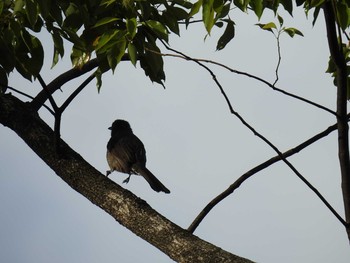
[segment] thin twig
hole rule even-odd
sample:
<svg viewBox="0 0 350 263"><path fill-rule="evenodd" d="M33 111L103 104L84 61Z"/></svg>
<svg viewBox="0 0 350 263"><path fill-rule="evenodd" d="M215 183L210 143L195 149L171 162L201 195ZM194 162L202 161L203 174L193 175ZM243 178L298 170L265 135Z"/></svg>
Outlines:
<svg viewBox="0 0 350 263"><path fill-rule="evenodd" d="M251 169L240 177L224 191L205 206L206 207L202 210L191 224L188 229L192 234L204 218L217 204L230 195L244 182L255 174L264 169L281 160L281 156L277 155ZM299 152L320 139L325 137L337 129L337 123L331 126L295 147L283 153L282 155L285 159ZM346 226L345 220L336 213L336 217L342 224Z"/></svg>
<svg viewBox="0 0 350 263"><path fill-rule="evenodd" d="M275 73L276 78L273 84L272 85L274 88L279 79L279 74L278 74L281 61L281 56L280 39L280 31L276 37L277 45L278 57L278 61L276 66Z"/></svg>
<svg viewBox="0 0 350 263"><path fill-rule="evenodd" d="M63 112L73 100L91 81L95 76L95 74L93 73L72 93L62 105L60 108L61 112Z"/></svg>

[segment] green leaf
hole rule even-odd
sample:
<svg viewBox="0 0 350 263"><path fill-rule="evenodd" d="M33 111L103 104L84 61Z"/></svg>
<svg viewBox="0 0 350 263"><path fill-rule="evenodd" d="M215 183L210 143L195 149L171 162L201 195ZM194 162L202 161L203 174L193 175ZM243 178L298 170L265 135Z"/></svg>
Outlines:
<svg viewBox="0 0 350 263"><path fill-rule="evenodd" d="M80 49L77 49L77 48L73 46L71 56L72 65L77 68L81 68L84 65L90 60L91 56L90 54L85 52Z"/></svg>
<svg viewBox="0 0 350 263"><path fill-rule="evenodd" d="M235 5L241 10L244 12L248 11L247 10L248 5L250 1L248 0L234 0L233 3L234 1L234 5Z"/></svg>
<svg viewBox="0 0 350 263"><path fill-rule="evenodd" d="M194 3L188 16L188 18L190 18L199 12L200 7L202 6L202 2L204 1L200 0L199 0L195 3Z"/></svg>
<svg viewBox="0 0 350 263"><path fill-rule="evenodd" d="M228 14L230 10L231 5L230 4L229 2L228 4L224 5L220 11L221 12L218 12L215 18L216 20L222 18L226 17Z"/></svg>
<svg viewBox="0 0 350 263"><path fill-rule="evenodd" d="M110 5L115 3L116 2L118 1L116 0L102 0L100 4L100 6L106 5L104 6L108 7Z"/></svg>
<svg viewBox="0 0 350 263"><path fill-rule="evenodd" d="M10 72L14 69L15 65L15 57L13 47L11 44L12 38L8 38L4 37L3 39L0 35L0 55L1 53L0 60L0 64L4 69L6 72Z"/></svg>
<svg viewBox="0 0 350 263"><path fill-rule="evenodd" d="M127 31L129 34L132 40L136 34L137 30L137 23L136 18L130 18L132 19L127 19L126 22Z"/></svg>
<svg viewBox="0 0 350 263"><path fill-rule="evenodd" d="M218 21L220 22L216 22L215 25L216 26L220 28L222 28L224 24L222 21Z"/></svg>
<svg viewBox="0 0 350 263"><path fill-rule="evenodd" d="M280 0L280 2L288 13L292 16L293 10L293 1L291 0Z"/></svg>
<svg viewBox="0 0 350 263"><path fill-rule="evenodd" d="M234 22L230 20L227 23L226 29L225 30L223 34L218 41L216 49L219 50L223 49L227 44L229 42L233 39L235 35L235 31Z"/></svg>
<svg viewBox="0 0 350 263"><path fill-rule="evenodd" d="M264 8L263 4L263 0L252 0L251 2L250 0L250 5L253 10L257 16L259 20L261 18Z"/></svg>
<svg viewBox="0 0 350 263"><path fill-rule="evenodd" d="M313 18L312 25L314 26L316 22L321 8L320 7L316 7L313 13Z"/></svg>
<svg viewBox="0 0 350 263"><path fill-rule="evenodd" d="M15 0L14 13L16 13L22 10L25 4L25 0L17 0L16 2Z"/></svg>
<svg viewBox="0 0 350 263"><path fill-rule="evenodd" d="M280 26L282 26L284 22L283 18L279 15L277 15L278 20L280 24Z"/></svg>
<svg viewBox="0 0 350 263"><path fill-rule="evenodd" d="M312 0L307 2L310 2L310 8L314 7L318 7L322 5L325 1L326 0Z"/></svg>
<svg viewBox="0 0 350 263"><path fill-rule="evenodd" d="M102 71L98 68L95 72L96 81L96 85L98 92L99 93L102 86Z"/></svg>
<svg viewBox="0 0 350 263"><path fill-rule="evenodd" d="M303 4L305 4L303 3L307 0L296 0L296 5L299 6Z"/></svg>
<svg viewBox="0 0 350 263"><path fill-rule="evenodd" d="M23 44L26 46L20 45L17 51L18 57L17 62L17 66L21 68L23 74L25 70L29 74L25 74L27 79L29 75L36 77L39 73L43 64L44 56L44 51L40 41L35 37L31 35L26 31L22 29L21 33Z"/></svg>
<svg viewBox="0 0 350 263"><path fill-rule="evenodd" d="M326 69L326 73L332 73L336 72L336 66L331 56L329 58L328 64L328 68Z"/></svg>
<svg viewBox="0 0 350 263"><path fill-rule="evenodd" d="M3 10L4 4L4 3L2 0L0 3L0 15L1 15Z"/></svg>
<svg viewBox="0 0 350 263"><path fill-rule="evenodd" d="M48 18L48 17L50 14L51 4L52 0L36 0L39 6L39 8L41 15L44 19Z"/></svg>
<svg viewBox="0 0 350 263"><path fill-rule="evenodd" d="M157 52L161 53L160 52L159 48L155 45L147 42L143 44L145 44L145 53L141 56L140 57L140 64L143 69L144 69L145 73L150 79L152 82L156 82L162 85L163 85L163 80L165 80L165 74L163 70L163 65L164 63L161 55L154 53ZM149 50L151 50L156 52L153 52Z"/></svg>
<svg viewBox="0 0 350 263"><path fill-rule="evenodd" d="M269 23L265 24L257 23L259 24L255 24L261 28L261 29L266 30L272 32L274 31L271 29L277 29L276 25L274 24L276 23L271 22Z"/></svg>
<svg viewBox="0 0 350 263"><path fill-rule="evenodd" d="M53 68L57 63L59 59L59 55L62 59L64 55L64 46L62 37L60 35L57 30L54 30L52 34L52 36L54 44L54 52L52 64L51 68Z"/></svg>
<svg viewBox="0 0 350 263"><path fill-rule="evenodd" d="M137 60L137 50L135 46L136 45L134 45L131 43L129 43L128 46L128 52L130 59L130 60L134 66L136 66Z"/></svg>
<svg viewBox="0 0 350 263"><path fill-rule="evenodd" d="M338 20L340 24L340 26L344 31L349 26L350 22L350 8L344 3L337 1L337 12Z"/></svg>
<svg viewBox="0 0 350 263"><path fill-rule="evenodd" d="M176 18L176 17L173 16L170 11L169 12L168 10L164 12L162 16L164 20L165 25L170 29L170 31L174 32L175 34L179 35L180 31L179 26L179 24Z"/></svg>
<svg viewBox="0 0 350 263"><path fill-rule="evenodd" d="M125 38L114 43L112 47L107 51L107 57L108 63L111 68L113 72L123 56L125 54L126 42Z"/></svg>
<svg viewBox="0 0 350 263"><path fill-rule="evenodd" d="M121 31L117 29L115 30L110 30L104 33L98 40L97 46L95 48L96 51L98 51L102 48L114 37Z"/></svg>
<svg viewBox="0 0 350 263"><path fill-rule="evenodd" d="M284 28L283 31L287 33L290 37L295 37L293 36L298 35L303 36L302 32L295 28Z"/></svg>
<svg viewBox="0 0 350 263"><path fill-rule="evenodd" d="M203 20L205 27L208 33L210 34L210 32L215 22L214 17L214 10L213 6L214 0L203 0L203 13L202 11Z"/></svg>
<svg viewBox="0 0 350 263"><path fill-rule="evenodd" d="M350 102L350 79L348 76L347 81L347 98Z"/></svg>
<svg viewBox="0 0 350 263"><path fill-rule="evenodd" d="M25 8L27 17L29 22L32 27L35 25L39 15L38 9L36 3L32 0L25 0Z"/></svg>
<svg viewBox="0 0 350 263"><path fill-rule="evenodd" d="M165 40L167 43L168 41L168 32L166 28L163 24L158 21L154 20L147 20L144 24L148 26L159 38Z"/></svg>
<svg viewBox="0 0 350 263"><path fill-rule="evenodd" d="M96 28L100 26L115 22L116 21L120 20L119 18L111 17L105 17L101 19L102 20L97 21L95 25L91 28Z"/></svg>
<svg viewBox="0 0 350 263"><path fill-rule="evenodd" d="M177 21L183 20L187 18L188 18L189 14L190 13L186 12L187 11L183 9L178 7L169 6L167 7L167 11L168 11L175 17Z"/></svg>
<svg viewBox="0 0 350 263"><path fill-rule="evenodd" d="M6 71L0 66L0 93L4 93L6 92L6 88L8 84L8 79Z"/></svg>

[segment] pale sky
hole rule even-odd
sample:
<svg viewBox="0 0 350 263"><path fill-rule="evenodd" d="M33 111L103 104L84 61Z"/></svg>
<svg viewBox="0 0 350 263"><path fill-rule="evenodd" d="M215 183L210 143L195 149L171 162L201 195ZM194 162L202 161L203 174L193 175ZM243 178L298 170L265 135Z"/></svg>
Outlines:
<svg viewBox="0 0 350 263"><path fill-rule="evenodd" d="M106 145L110 135L107 128L117 118L128 120L135 133L144 143L147 153L147 166L172 192L168 195L154 192L142 177L132 176L129 184L121 185L146 201L157 211L183 228L187 228L208 202L223 191L245 172L277 154L231 115L219 90L208 73L192 62L165 57L166 89L149 81L138 65L136 69L128 62L121 62L114 75L108 73L103 78L103 86L99 95L93 81L64 112L62 119L62 138L97 169L104 173L108 168L105 157ZM77 262L174 262L164 254L119 224L110 216L73 190L39 159L14 132L1 126L0 176L0 251L2 262L12 263ZM233 194L212 210L195 232L199 237L235 254L259 262L309 262L350 262L349 242L343 227L325 206L284 164L280 162L255 175L247 181ZM228 95L234 108L255 128L270 140L282 151L288 150L336 122L331 114L273 91L268 87L254 80L231 73L216 66L211 66ZM293 19L284 14L285 26L299 28L305 36L292 39L286 35L281 37L282 59L277 87L307 98L332 109L335 105L335 88L329 75L325 73L329 56L322 14L314 28L301 11L296 13ZM188 31L182 31L181 39L174 35L170 38L171 46L193 57L211 59L236 69L254 74L273 83L277 58L276 42L271 33L264 32L254 25L257 21L254 15L249 16L236 10L230 16L236 23L236 37L223 51L215 52L216 41L220 35L218 29L214 28L213 34L204 41L205 33L202 24L191 25ZM343 211L337 150L336 132L289 159L295 166L325 197L342 216ZM46 66L42 75L47 82L71 67L67 59L50 71L52 51L48 41ZM41 90L38 82L31 83L14 74L8 84L32 95ZM84 79L80 79L54 95L61 103ZM116 172L109 177L120 184L127 176ZM52 127L52 118L44 108L40 114ZM265 15L260 22L270 22L272 16Z"/></svg>

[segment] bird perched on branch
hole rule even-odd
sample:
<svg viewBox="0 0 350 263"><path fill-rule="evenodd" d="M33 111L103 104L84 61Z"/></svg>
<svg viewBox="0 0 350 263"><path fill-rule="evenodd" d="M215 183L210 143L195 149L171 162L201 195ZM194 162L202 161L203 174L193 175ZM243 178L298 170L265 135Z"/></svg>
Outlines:
<svg viewBox="0 0 350 263"><path fill-rule="evenodd" d="M134 134L128 122L124 120L115 120L110 128L111 132L111 137L107 145L107 159L110 169L107 173L107 176L114 171L130 174L122 183L128 183L132 174L140 175L144 177L154 191L160 192L171 193L146 167L146 152L143 144L139 138Z"/></svg>

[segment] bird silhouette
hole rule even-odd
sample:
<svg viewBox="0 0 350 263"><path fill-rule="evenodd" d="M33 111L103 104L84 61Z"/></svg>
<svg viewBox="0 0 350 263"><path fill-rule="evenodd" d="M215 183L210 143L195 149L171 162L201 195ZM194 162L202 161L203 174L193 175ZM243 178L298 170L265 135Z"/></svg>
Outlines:
<svg viewBox="0 0 350 263"><path fill-rule="evenodd" d="M107 145L107 161L110 168L107 172L107 176L114 171L118 171L130 175L122 183L128 183L132 174L140 175L144 177L154 191L159 192L161 191L167 193L171 193L146 167L146 152L142 142L133 132L130 125L126 120L115 120L110 128L111 131L111 137Z"/></svg>

